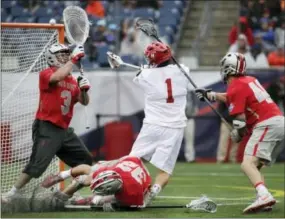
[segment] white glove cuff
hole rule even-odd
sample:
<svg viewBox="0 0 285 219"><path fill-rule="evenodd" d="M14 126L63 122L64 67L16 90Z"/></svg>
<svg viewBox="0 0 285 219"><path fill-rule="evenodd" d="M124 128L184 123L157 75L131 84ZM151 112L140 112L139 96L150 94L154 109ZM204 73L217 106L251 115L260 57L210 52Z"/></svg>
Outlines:
<svg viewBox="0 0 285 219"><path fill-rule="evenodd" d="M211 102L215 102L216 100L216 92L210 91L212 92L208 92L207 94L208 98Z"/></svg>
<svg viewBox="0 0 285 219"><path fill-rule="evenodd" d="M241 129L245 127L246 125L247 124L243 121L237 120L233 120L233 127L236 129Z"/></svg>

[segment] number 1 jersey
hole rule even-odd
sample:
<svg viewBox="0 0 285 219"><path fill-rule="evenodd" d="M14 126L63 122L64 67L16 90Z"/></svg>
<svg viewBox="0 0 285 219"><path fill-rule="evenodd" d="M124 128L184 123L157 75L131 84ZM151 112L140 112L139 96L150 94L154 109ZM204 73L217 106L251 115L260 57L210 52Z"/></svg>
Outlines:
<svg viewBox="0 0 285 219"><path fill-rule="evenodd" d="M69 125L73 115L73 111L74 105L78 101L79 89L76 79L72 75L68 76L63 80L52 86L49 84L51 75L56 71L56 68L51 67L44 70L40 72L39 77L39 89L40 93L38 111L37 109L36 118L41 120L48 121L62 128L66 129Z"/></svg>
<svg viewBox="0 0 285 219"><path fill-rule="evenodd" d="M144 69L139 72L133 81L137 84L142 88L144 92L145 102L145 109L144 107L145 116L144 123L152 124L157 125L174 128L182 128L186 126L186 121L187 119L185 115L186 99L187 92L189 88L190 84L186 78L176 65L169 65L164 67ZM186 66L182 66L187 73L189 74L189 70Z"/></svg>
<svg viewBox="0 0 285 219"><path fill-rule="evenodd" d="M245 113L247 126L250 131L256 124L272 117L282 115L281 111L278 107L273 101L270 96L256 78L249 76L244 76L242 77L238 77L233 79L233 80L229 85L227 91L227 102L229 109L230 115L235 115Z"/></svg>

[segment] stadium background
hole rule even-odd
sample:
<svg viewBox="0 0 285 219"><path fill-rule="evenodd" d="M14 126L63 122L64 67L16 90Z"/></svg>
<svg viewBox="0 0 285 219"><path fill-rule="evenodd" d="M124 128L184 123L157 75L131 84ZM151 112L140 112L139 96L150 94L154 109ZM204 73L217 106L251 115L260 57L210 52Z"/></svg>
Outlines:
<svg viewBox="0 0 285 219"><path fill-rule="evenodd" d="M113 159L128 153L142 125L143 113L143 99L141 91L132 84L132 78L136 72L126 68L111 72L107 60L106 53L109 49L120 55L124 61L139 65L145 63L143 56L143 49L151 40L134 29L133 24L137 17L149 17L155 20L160 34L164 41L170 44L176 57L183 63L190 67L194 81L200 86L208 87L222 92L226 89L219 78L218 61L228 50L241 52L245 54L248 62L249 73L257 77L268 90L280 107L284 110L284 58L285 0L257 1L246 0L240 1L219 1L171 0L135 1L130 0L116 1L47 1L25 0L12 1L4 0L1 4L1 22L9 22L48 23L51 19L55 19L57 23L62 23L62 10L69 5L78 5L84 8L87 12L92 25L90 29L90 36L85 45L87 55L84 59L83 63L86 73L92 84L91 94L91 103L88 107L88 122L91 128L87 130L82 106L76 107L75 116L71 125L82 138L93 155L95 160L102 159ZM185 161L216 161L220 134L220 121L205 104L197 101L190 92L188 99L189 103L186 111L189 119L196 123L189 126L194 135L186 140L195 148L195 159L188 159L186 155L187 143L184 139L179 159ZM236 155L236 161L241 161L242 147L241 145ZM221 162L227 162L229 158L228 151L225 157ZM283 152L278 160L285 160L285 156ZM31 79L31 85L36 83ZM226 117L228 112L224 111Z"/></svg>

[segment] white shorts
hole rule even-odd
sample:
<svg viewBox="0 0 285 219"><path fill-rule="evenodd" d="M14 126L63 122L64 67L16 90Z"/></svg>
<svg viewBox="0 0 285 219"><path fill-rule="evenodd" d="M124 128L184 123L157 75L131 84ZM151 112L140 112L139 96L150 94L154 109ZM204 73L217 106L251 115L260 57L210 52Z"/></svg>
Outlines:
<svg viewBox="0 0 285 219"><path fill-rule="evenodd" d="M244 154L247 155L255 156L265 161L265 163L269 165L275 162L275 161L278 156L282 151L284 147L284 130L285 132L284 117L282 116L277 116L266 120L256 125L250 138L246 145Z"/></svg>
<svg viewBox="0 0 285 219"><path fill-rule="evenodd" d="M159 169L164 171L169 174L172 174L180 149L183 138L184 128L172 128L149 124L144 124L134 144L130 153L131 156L136 156L144 159L148 161L152 164Z"/></svg>

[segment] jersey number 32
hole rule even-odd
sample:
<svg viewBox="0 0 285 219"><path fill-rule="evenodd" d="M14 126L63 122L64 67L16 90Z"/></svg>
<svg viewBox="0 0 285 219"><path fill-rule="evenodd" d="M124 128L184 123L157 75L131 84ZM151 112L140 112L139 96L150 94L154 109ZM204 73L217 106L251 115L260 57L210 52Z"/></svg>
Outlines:
<svg viewBox="0 0 285 219"><path fill-rule="evenodd" d="M146 175L142 168L138 165L135 163L131 161L123 161L123 162L118 164L117 167L121 169L125 172L130 172L132 177L138 182L138 183L143 184L143 183L146 179Z"/></svg>

